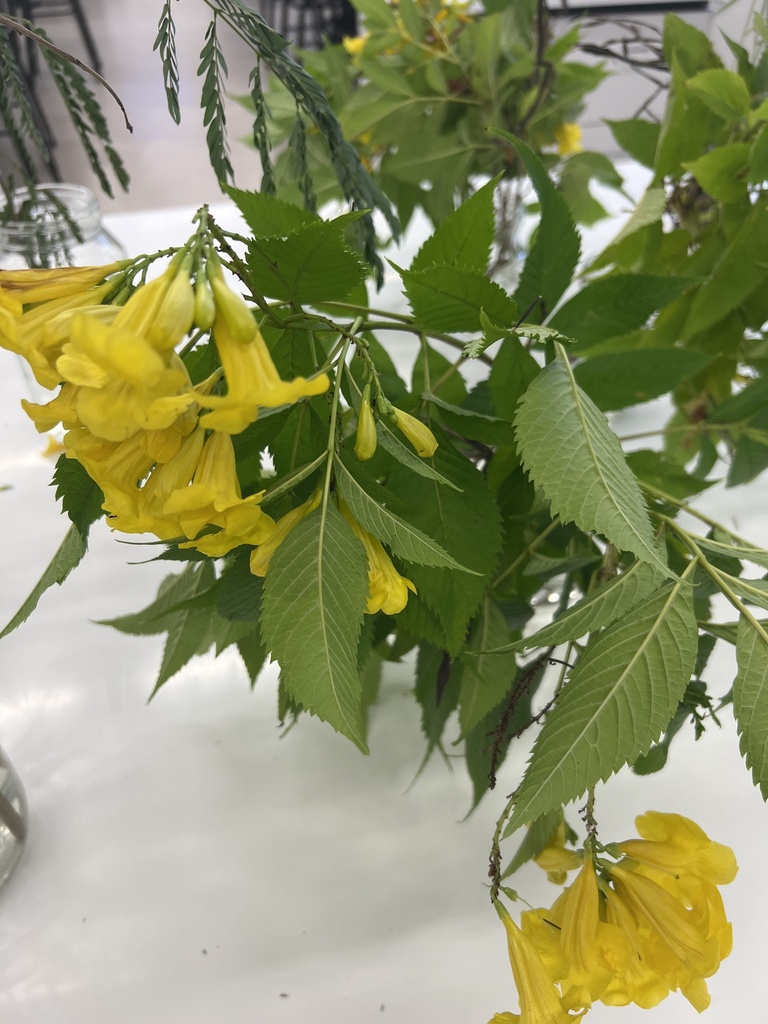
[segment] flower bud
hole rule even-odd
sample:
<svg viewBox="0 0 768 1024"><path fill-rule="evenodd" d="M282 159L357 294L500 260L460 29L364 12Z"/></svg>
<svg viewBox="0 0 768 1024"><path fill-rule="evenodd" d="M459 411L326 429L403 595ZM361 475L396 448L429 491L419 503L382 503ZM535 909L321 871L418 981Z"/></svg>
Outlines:
<svg viewBox="0 0 768 1024"><path fill-rule="evenodd" d="M195 311L195 293L187 270L181 269L176 273L163 298L157 314L149 329L149 339L155 348L161 351L167 351L175 347L193 326Z"/></svg>
<svg viewBox="0 0 768 1024"><path fill-rule="evenodd" d="M396 425L413 446L419 456L424 457L432 457L438 446L438 442L429 428L420 420L411 415L393 407Z"/></svg>
<svg viewBox="0 0 768 1024"><path fill-rule="evenodd" d="M256 323L250 309L242 297L229 287L221 274L217 273L211 276L210 282L215 302L216 315L224 321L227 329L234 340L243 343L252 341L257 333Z"/></svg>
<svg viewBox="0 0 768 1024"><path fill-rule="evenodd" d="M356 439L354 449L355 454L360 461L366 461L374 455L377 444L376 424L370 402L370 385L365 385L358 420Z"/></svg>
<svg viewBox="0 0 768 1024"><path fill-rule="evenodd" d="M207 280L202 274L198 274L195 286L195 306L194 323L200 330L207 331L212 327L215 319L216 309L213 294Z"/></svg>

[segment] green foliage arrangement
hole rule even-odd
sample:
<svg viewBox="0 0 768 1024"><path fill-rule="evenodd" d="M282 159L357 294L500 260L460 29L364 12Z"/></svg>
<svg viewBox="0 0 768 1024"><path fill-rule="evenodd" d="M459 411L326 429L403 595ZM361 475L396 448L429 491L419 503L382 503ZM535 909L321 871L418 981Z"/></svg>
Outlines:
<svg viewBox="0 0 768 1024"><path fill-rule="evenodd" d="M22 625L48 587L63 580L85 555L89 527L102 516L118 532L155 534L165 559L179 563L148 607L109 622L126 634L166 636L156 691L195 656L236 646L253 683L268 656L280 666L279 715L284 722L314 714L364 751L385 664L412 657L427 758L460 739L476 805L495 784L510 749L523 742L532 754L501 814L490 846L491 895L505 926L522 1012L495 1014L494 1023L571 1021L597 1000L653 1006L674 989L704 1010L706 981L730 950L729 928L717 888L736 873L733 856L684 817L651 812L637 821L641 839L603 845L596 836L595 788L627 764L644 774L663 768L675 735L691 726L697 736L731 704L747 769L768 799L768 598L768 550L715 521L699 496L725 473L728 486L744 485L768 467L765 364L768 311L768 59L729 40L735 66L726 68L704 35L674 16L666 18L663 45L672 80L662 121L624 120L611 125L618 143L650 172L651 183L617 238L586 266L562 167L540 157L561 117L572 117L589 87L586 74L563 60L577 35L530 55L488 95L505 98L487 122L452 118L454 66L468 39L512 52L534 4L485 19L470 17L461 5L364 0L371 34L352 56L333 48L316 61L343 92L361 72L364 88L342 97L341 124L364 131L363 111L374 111L371 145L383 146L379 181L403 216L419 202L438 224L400 276L408 311L379 308L367 296L369 266L349 244L349 228L369 215L359 191L351 211L329 220L274 196L282 166L269 167L262 194L224 186L249 226L247 235L225 232L202 209L192 236L159 277L146 281L154 255L104 268L0 273L0 345L27 359L40 384L58 392L48 405L24 404L40 431L63 425L66 449L54 477L71 529L47 571L3 634ZM497 233L496 193L509 173L529 179L540 216L516 286L507 290L489 275ZM447 176L443 198L403 175L415 128L402 113L428 90L450 147L466 132L462 160L441 151ZM580 872L553 907L515 924L499 901L506 877L533 857L562 881L571 868ZM656 443L628 453L606 415L666 396L673 416L648 434ZM311 76L282 66L283 48L256 20L260 56L323 135ZM204 50L204 108L214 127L223 65L213 25ZM738 670L731 689L711 690L703 675L716 642L735 645ZM158 35L172 108L176 92L169 2ZM579 849L563 808L585 799L586 839ZM237 0L210 0L217 16L236 26L246 16ZM528 629L543 588L555 595L550 622ZM314 135L299 128L304 172L314 174ZM527 139L509 133L505 103L513 105ZM208 137L226 177L226 151L215 127ZM390 354L393 334L410 345L407 365ZM501 843L525 835L505 868ZM712 610L719 594L733 611L725 623ZM554 76L543 91L536 75L546 65Z"/></svg>

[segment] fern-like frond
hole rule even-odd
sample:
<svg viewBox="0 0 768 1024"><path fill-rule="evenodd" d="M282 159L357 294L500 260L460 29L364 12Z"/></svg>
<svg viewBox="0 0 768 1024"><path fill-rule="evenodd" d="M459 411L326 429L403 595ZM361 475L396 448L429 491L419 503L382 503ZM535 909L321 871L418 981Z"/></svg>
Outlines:
<svg viewBox="0 0 768 1024"><path fill-rule="evenodd" d="M179 98L179 88L180 84L178 63L175 38L175 25L172 12L172 0L164 0L162 12L158 25L158 31L152 50L158 50L162 61L164 85L168 109L171 116L176 124L180 124L181 116Z"/></svg>
<svg viewBox="0 0 768 1024"><path fill-rule="evenodd" d="M19 158L22 171L27 178L34 178L36 161L33 151L45 162L50 161L50 153L36 121L33 107L30 102L30 90L16 59L9 32L4 26L0 26L0 118Z"/></svg>
<svg viewBox="0 0 768 1024"><path fill-rule="evenodd" d="M67 59L55 50L46 46L41 46L41 51L82 145L92 169L103 191L109 196L113 196L112 186L102 160L101 149L108 165L121 187L127 190L130 179L122 160L113 146L109 127L98 100L88 85L85 76ZM48 41L46 33L37 27L36 31L42 39Z"/></svg>
<svg viewBox="0 0 768 1024"><path fill-rule="evenodd" d="M231 182L235 176L229 157L226 127L226 116L223 99L224 85L228 72L226 62L218 40L218 15L215 13L206 33L206 40L201 55L197 74L203 78L201 105L204 111L204 124L207 128L206 138L211 164L220 181Z"/></svg>
<svg viewBox="0 0 768 1024"><path fill-rule="evenodd" d="M276 185L271 157L271 145L268 132L267 120L269 113L261 83L260 60L257 61L250 75L251 97L254 108L253 135L254 145L259 153L262 166L262 174L261 191L272 195L276 195Z"/></svg>

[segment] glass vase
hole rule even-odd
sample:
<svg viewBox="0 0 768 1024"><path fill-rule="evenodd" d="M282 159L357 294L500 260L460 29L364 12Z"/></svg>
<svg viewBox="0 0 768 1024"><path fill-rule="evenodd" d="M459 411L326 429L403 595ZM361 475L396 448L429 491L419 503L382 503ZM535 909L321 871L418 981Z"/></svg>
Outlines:
<svg viewBox="0 0 768 1024"><path fill-rule="evenodd" d="M0 207L0 269L52 268L62 266L102 265L124 258L127 254L120 242L104 227L98 202L93 193L83 186L57 183L41 183L32 189L25 187L16 188Z"/></svg>
<svg viewBox="0 0 768 1024"><path fill-rule="evenodd" d="M15 868L25 848L28 831L28 808L23 788L18 776L3 749L0 746L0 887L7 880Z"/></svg>

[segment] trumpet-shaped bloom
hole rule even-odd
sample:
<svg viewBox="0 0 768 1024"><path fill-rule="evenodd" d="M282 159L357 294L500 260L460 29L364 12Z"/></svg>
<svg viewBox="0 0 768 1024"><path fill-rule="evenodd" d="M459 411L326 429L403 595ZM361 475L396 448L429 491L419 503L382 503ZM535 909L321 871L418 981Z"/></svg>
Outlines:
<svg viewBox="0 0 768 1024"><path fill-rule="evenodd" d="M88 291L45 302L33 307L16 318L0 306L0 345L22 356L29 364L38 383L51 390L62 382L62 376L55 366L69 335L74 317L81 312L86 312L108 322L115 319L118 311L115 307L101 305L102 301L112 289L112 283L108 281Z"/></svg>
<svg viewBox="0 0 768 1024"><path fill-rule="evenodd" d="M720 958L717 940L701 927L694 914L657 882L640 872L618 865L611 868L612 879L616 890L641 927L645 926L652 932L660 974L675 974L680 967L700 979L710 976L719 966Z"/></svg>
<svg viewBox="0 0 768 1024"><path fill-rule="evenodd" d="M431 457L438 447L438 443L432 432L422 421L407 413L395 408L394 413L397 427L412 445L420 457Z"/></svg>
<svg viewBox="0 0 768 1024"><path fill-rule="evenodd" d="M118 443L98 437L84 426L70 431L64 436L64 443L69 457L77 458L104 493L103 508L111 515L134 517L139 514L139 503L140 485L152 467L153 461L145 452L138 434Z"/></svg>
<svg viewBox="0 0 768 1024"><path fill-rule="evenodd" d="M634 1003L645 1009L656 1006L669 994L670 985L650 964L651 951L647 944L648 929L642 934L638 923L620 896L610 887L605 888L605 911L606 921L622 931L629 945L630 954L624 971L614 975L600 1000L607 1005L624 1005Z"/></svg>
<svg viewBox="0 0 768 1024"><path fill-rule="evenodd" d="M345 503L340 501L340 510L351 526L356 536L362 543L366 553L368 564L369 596L366 609L368 615L381 611L388 615L395 615L404 609L407 603L409 590L416 594L416 588L412 582L399 574L380 541L367 531L354 519Z"/></svg>
<svg viewBox="0 0 768 1024"><path fill-rule="evenodd" d="M361 461L365 461L373 457L377 446L376 424L370 402L370 388L367 384L363 392L358 421L354 451L357 458Z"/></svg>
<svg viewBox="0 0 768 1024"><path fill-rule="evenodd" d="M190 541L195 540L193 546L215 557L243 543L257 544L266 539L274 528L274 522L259 506L263 492L243 499L237 477L234 450L230 436L225 433L215 432L206 440L191 485L173 491L164 503L162 511L166 515L177 515L183 533ZM220 527L221 532L197 540L199 532L208 526Z"/></svg>
<svg viewBox="0 0 768 1024"><path fill-rule="evenodd" d="M38 432L43 433L49 431L61 423L67 430L79 425L77 414L77 396L78 390L74 385L64 384L56 397L44 405L33 403L22 398L21 403L24 410L33 421Z"/></svg>
<svg viewBox="0 0 768 1024"><path fill-rule="evenodd" d="M286 382L281 379L265 342L250 310L242 297L229 288L220 273L213 273L210 281L216 312L213 334L227 386L227 395L198 395L198 402L204 408L212 410L202 417L203 426L232 434L239 433L257 419L259 407L277 407L291 404L302 398L322 394L329 388L329 380L325 372L309 380L301 377Z"/></svg>
<svg viewBox="0 0 768 1024"><path fill-rule="evenodd" d="M675 875L688 874L717 885L727 884L733 880L737 871L736 860L732 850L725 845L712 841L700 827L691 820L678 814L650 811L634 819L641 838L627 840L618 844L619 849L627 856L641 863Z"/></svg>
<svg viewBox="0 0 768 1024"><path fill-rule="evenodd" d="M581 1018L581 1014L573 1016L564 1009L559 992L549 977L538 951L501 904L495 901L494 905L504 925L507 936L509 958L520 1004L520 1013L496 1014L493 1020L495 1024L500 1020L514 1024L568 1024Z"/></svg>
<svg viewBox="0 0 768 1024"><path fill-rule="evenodd" d="M170 540L179 537L183 533L178 515L166 514L164 510L167 501L173 493L187 487L192 479L200 459L204 442L204 430L199 427L181 441L175 454L167 462L155 465L145 483L138 489L133 502L135 512L127 508L109 516L108 523L113 529L129 533L151 533L163 540ZM137 441L142 449L147 450L140 436Z"/></svg>
<svg viewBox="0 0 768 1024"><path fill-rule="evenodd" d="M77 409L79 419L95 434L114 441L124 440L141 430L155 430L169 427L195 400L188 374L179 357L172 353L164 357L144 338L119 326L117 321L107 326L94 317L82 315L73 320L71 339L64 347L56 366L63 379L79 386Z"/></svg>
<svg viewBox="0 0 768 1024"><path fill-rule="evenodd" d="M85 292L92 288L117 271L128 265L129 260L115 262L102 266L68 267L46 269L0 270L0 304L16 315L20 315L25 305L40 303L72 296Z"/></svg>
<svg viewBox="0 0 768 1024"><path fill-rule="evenodd" d="M250 554L250 571L255 575L261 577L265 576L274 553L298 523L319 505L321 496L320 491L316 491L311 498L282 516L275 524L272 533Z"/></svg>

